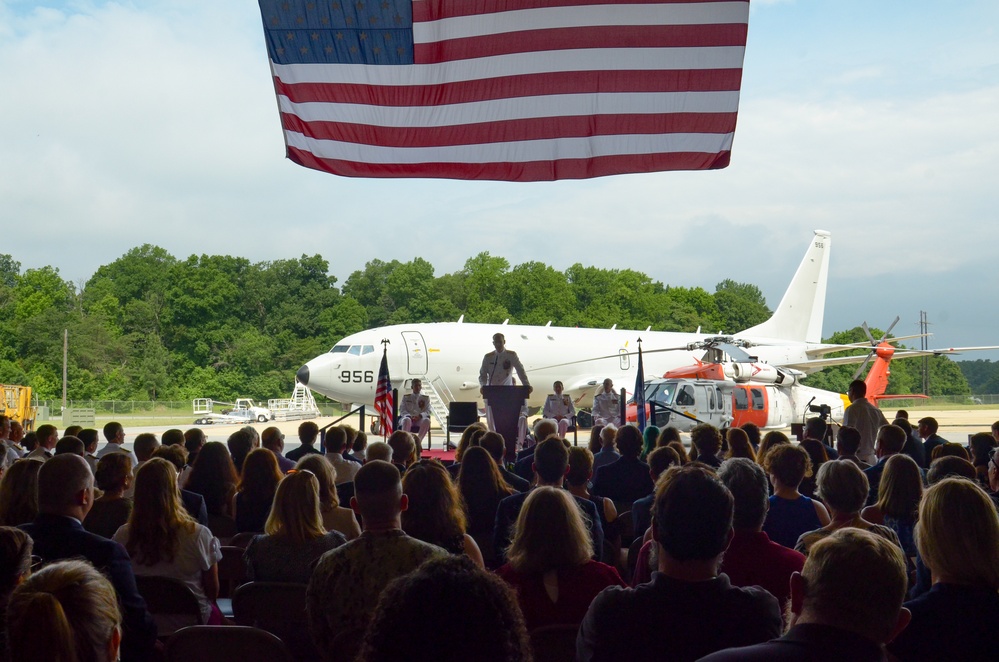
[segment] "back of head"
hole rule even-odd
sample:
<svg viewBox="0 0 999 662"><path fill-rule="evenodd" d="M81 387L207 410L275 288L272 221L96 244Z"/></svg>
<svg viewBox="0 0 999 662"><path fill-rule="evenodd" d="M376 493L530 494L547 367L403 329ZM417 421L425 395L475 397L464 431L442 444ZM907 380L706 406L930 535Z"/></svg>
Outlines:
<svg viewBox="0 0 999 662"><path fill-rule="evenodd" d="M367 446L368 443L367 438L367 434L363 431L358 431L355 437L351 447L353 452L358 453L363 452Z"/></svg>
<svg viewBox="0 0 999 662"><path fill-rule="evenodd" d="M189 454L197 453L206 442L205 433L199 428L191 428L184 432L184 445Z"/></svg>
<svg viewBox="0 0 999 662"><path fill-rule="evenodd" d="M505 440L500 434L494 431L488 431L479 438L479 445L486 450L497 464L502 463L505 455ZM463 455L463 463L465 459Z"/></svg>
<svg viewBox="0 0 999 662"><path fill-rule="evenodd" d="M515 595L510 587L495 575L479 568L466 556L450 556L429 561L413 572L393 581L382 594L357 659L363 662L395 662L399 660L421 660L495 662L526 662L532 658L525 625ZM458 628L441 628L440 623L456 613L461 615L462 625Z"/></svg>
<svg viewBox="0 0 999 662"><path fill-rule="evenodd" d="M641 453L644 443L641 431L635 425L624 425L617 430L615 437L615 442L621 455L625 457L633 458L637 458Z"/></svg>
<svg viewBox="0 0 999 662"><path fill-rule="evenodd" d="M820 417L814 417L807 420L805 426L805 433L807 438L822 440L824 437L826 432L827 426L826 422Z"/></svg>
<svg viewBox="0 0 999 662"><path fill-rule="evenodd" d="M733 521L734 508L732 494L711 470L701 465L692 464L676 469L670 469L661 478L657 485L653 513L656 539L666 554L676 561L706 561L720 556L727 546Z"/></svg>
<svg viewBox="0 0 999 662"><path fill-rule="evenodd" d="M78 436L84 444L85 450L87 452L94 452L99 444L99 432L95 429L89 428L81 430Z"/></svg>
<svg viewBox="0 0 999 662"><path fill-rule="evenodd" d="M529 493L515 523L511 545L507 553L510 564L518 572L529 575L540 575L553 570L566 570L577 567L587 562L593 554L592 543L585 523L572 495L562 489L551 487L538 487Z"/></svg>
<svg viewBox="0 0 999 662"><path fill-rule="evenodd" d="M310 421L305 421L299 425L298 432L299 438L303 444L310 445L314 443L319 434L319 429L317 423Z"/></svg>
<svg viewBox="0 0 999 662"><path fill-rule="evenodd" d="M473 444L473 439L482 435L486 430L486 425L478 421L471 424L462 432L455 454L455 461L460 462L465 450Z"/></svg>
<svg viewBox="0 0 999 662"><path fill-rule="evenodd" d="M261 434L261 443L262 447L266 448L276 453L281 451L284 437L280 429L274 426L272 426L265 429Z"/></svg>
<svg viewBox="0 0 999 662"><path fill-rule="evenodd" d="M133 443L133 450L137 459L141 462L148 460L152 455L156 448L160 445L155 435L151 433L142 433L137 435Z"/></svg>
<svg viewBox="0 0 999 662"><path fill-rule="evenodd" d="M593 470L594 456L589 450L583 447L571 447L568 452L568 464L569 470L566 476L566 479L570 485L576 487L585 485L591 475Z"/></svg>
<svg viewBox="0 0 999 662"><path fill-rule="evenodd" d="M971 459L976 466L985 466L988 462L988 455L991 450L996 447L997 443L991 434L986 432L975 433L968 442L971 449Z"/></svg>
<svg viewBox="0 0 999 662"><path fill-rule="evenodd" d="M931 417L926 417L919 419L918 424L921 427L926 427L930 435L936 434L939 428L938 422L935 418Z"/></svg>
<svg viewBox="0 0 999 662"><path fill-rule="evenodd" d="M402 488L408 499L408 508L402 514L402 528L408 535L433 544L441 544L465 533L466 517L459 493L447 471L438 460L423 460L412 465L402 477Z"/></svg>
<svg viewBox="0 0 999 662"><path fill-rule="evenodd" d="M336 477L336 471L328 461L321 455L313 453L304 456L295 465L296 471L309 471L316 477L318 484L320 506L336 507L341 504L335 487Z"/></svg>
<svg viewBox="0 0 999 662"><path fill-rule="evenodd" d="M772 430L763 436L759 446L759 450L757 454L758 460L762 464L764 456L772 449L779 445L789 444L791 442L784 433L776 430Z"/></svg>
<svg viewBox="0 0 999 662"><path fill-rule="evenodd" d="M386 521L398 516L401 511L400 499L402 495L401 476L398 469L389 462L378 460L368 460L355 475L354 484L357 508L365 522L372 521Z"/></svg>
<svg viewBox="0 0 999 662"><path fill-rule="evenodd" d="M551 484L560 484L565 475L568 464L568 451L560 439L556 437L549 437L535 446L534 459L535 470L541 481Z"/></svg>
<svg viewBox="0 0 999 662"><path fill-rule="evenodd" d="M81 491L93 486L93 476L89 466L83 458L74 454L65 454L52 457L38 471L38 499L39 511L52 514L64 514L77 503L77 498Z"/></svg>
<svg viewBox="0 0 999 662"><path fill-rule="evenodd" d="M805 593L802 608L815 621L857 633L877 643L885 643L890 637L896 624L905 595L907 582L905 560L900 549L883 537L855 528L844 528L836 531L811 547L802 572Z"/></svg>
<svg viewBox="0 0 999 662"><path fill-rule="evenodd" d="M172 428L163 432L161 439L162 444L166 446L173 445L178 445L183 446L185 442L185 435L183 431L176 428Z"/></svg>
<svg viewBox="0 0 999 662"><path fill-rule="evenodd" d="M882 455L890 455L902 452L906 439L906 435L903 429L894 425L884 425L878 431L876 445L881 451Z"/></svg>
<svg viewBox="0 0 999 662"><path fill-rule="evenodd" d="M255 448L246 456L238 487L238 491L245 494L252 499L263 499L270 503L279 482L283 479L275 454L266 448Z"/></svg>
<svg viewBox="0 0 999 662"><path fill-rule="evenodd" d="M591 429L587 447L594 453L599 452L602 446L601 441L602 433L604 425L594 425Z"/></svg>
<svg viewBox="0 0 999 662"><path fill-rule="evenodd" d="M755 462L756 458L755 452L750 442L748 434L741 428L729 428L726 432L726 439L728 443L727 458L740 457L747 458Z"/></svg>
<svg viewBox="0 0 999 662"><path fill-rule="evenodd" d="M949 477L957 477L972 480L976 480L976 471L974 465L969 461L960 457L952 456L945 456L937 459L932 462L927 473L927 484L933 485Z"/></svg>
<svg viewBox="0 0 999 662"><path fill-rule="evenodd" d="M382 460L391 463L393 450L387 443L378 441L369 444L366 453L366 458L368 461L375 460Z"/></svg>
<svg viewBox="0 0 999 662"><path fill-rule="evenodd" d="M0 524L11 526L16 526L33 521L39 512L38 495L38 477L43 463L33 459L19 459L9 466L0 479Z"/></svg>
<svg viewBox="0 0 999 662"><path fill-rule="evenodd" d="M102 432L104 437L107 441L111 441L115 439L120 432L123 431L123 426L118 422L113 421L104 425Z"/></svg>
<svg viewBox="0 0 999 662"><path fill-rule="evenodd" d="M863 380L855 379L848 385L848 394L855 399L865 398L867 391L867 385Z"/></svg>
<svg viewBox="0 0 999 662"><path fill-rule="evenodd" d="M905 433L907 438L911 436L912 430L912 426L910 422L905 418L897 418L891 422L891 424L901 428Z"/></svg>
<svg viewBox="0 0 999 662"><path fill-rule="evenodd" d="M965 448L959 444L951 442L946 442L935 447L932 451L932 460L950 456L970 460L970 456Z"/></svg>
<svg viewBox="0 0 999 662"><path fill-rule="evenodd" d="M837 446L838 450L841 455L856 455L859 449L861 441L861 436L860 432L857 428L850 426L842 426L837 435Z"/></svg>
<svg viewBox="0 0 999 662"><path fill-rule="evenodd" d="M318 479L313 473L306 471L298 471L283 479L278 486L273 499L273 504L265 525L265 533L280 537L294 543L303 543L325 535L320 508Z"/></svg>
<svg viewBox="0 0 999 662"><path fill-rule="evenodd" d="M125 489L133 470L131 457L124 453L109 453L99 459L95 473L95 481L98 488L104 492L114 492Z"/></svg>
<svg viewBox="0 0 999 662"><path fill-rule="evenodd" d="M229 436L226 443L234 465L237 471L241 473L243 463L250 452L253 448L254 437L244 429L240 429L233 433Z"/></svg>
<svg viewBox="0 0 999 662"><path fill-rule="evenodd" d="M759 447L761 442L761 433L759 427L753 423L746 423L739 427L747 433L750 442L754 449Z"/></svg>
<svg viewBox="0 0 999 662"><path fill-rule="evenodd" d="M760 531L767 516L768 504L768 483L766 475L760 466L748 458L732 458L723 462L718 471L718 476L732 494L734 501L734 509L733 528L742 531Z"/></svg>
<svg viewBox="0 0 999 662"><path fill-rule="evenodd" d="M914 521L923 492L922 474L916 462L907 455L897 454L890 457L885 465L878 488L878 506L884 516L904 521Z"/></svg>
<svg viewBox="0 0 999 662"><path fill-rule="evenodd" d="M797 487L805 477L812 475L811 461L806 449L786 443L780 443L773 446L765 453L761 451L761 466L768 475L772 475L783 485L787 487Z"/></svg>
<svg viewBox="0 0 999 662"><path fill-rule="evenodd" d="M554 420L548 419L539 419L534 426L534 436L537 441L542 441L553 435L557 434L558 430L557 424Z"/></svg>
<svg viewBox="0 0 999 662"><path fill-rule="evenodd" d="M673 426L662 428L656 441L656 447L662 447L674 442L682 442L682 440L678 429Z"/></svg>
<svg viewBox="0 0 999 662"><path fill-rule="evenodd" d="M90 564L84 561L64 561L44 567L31 576L13 591L8 608L8 644L12 660L34 660L50 662L110 662L109 654L115 647L111 641L117 637L121 622L116 593L108 580Z"/></svg>
<svg viewBox="0 0 999 662"><path fill-rule="evenodd" d="M55 454L57 455L69 453L78 455L82 457L85 453L85 445L82 440L75 436L65 436L58 441L55 448Z"/></svg>
<svg viewBox="0 0 999 662"><path fill-rule="evenodd" d="M670 446L656 447L647 457L647 461L654 480L658 478L662 473L672 466L681 466L681 459L674 448Z"/></svg>
<svg viewBox="0 0 999 662"><path fill-rule="evenodd" d="M817 477L817 493L829 508L841 514L857 513L863 508L869 493L869 482L866 476L855 463L849 460L837 460L824 463L819 469Z"/></svg>
<svg viewBox="0 0 999 662"><path fill-rule="evenodd" d="M690 460L689 456L681 441L670 441L666 447L672 448L679 458L681 465L687 464Z"/></svg>
<svg viewBox="0 0 999 662"><path fill-rule="evenodd" d="M153 453L153 457L161 458L173 464L178 473L184 470L187 463L188 454L185 448L181 445L175 444L159 446Z"/></svg>
<svg viewBox="0 0 999 662"><path fill-rule="evenodd" d="M0 526L0 605L5 605L11 592L20 581L27 577L30 572L33 543L29 535L15 527Z"/></svg>
<svg viewBox="0 0 999 662"><path fill-rule="evenodd" d="M999 589L999 530L999 519L992 501L982 488L972 481L959 478L947 478L927 489L920 506L919 517L915 530L915 541L923 561L931 571L935 581L986 587L994 592Z"/></svg>
<svg viewBox="0 0 999 662"><path fill-rule="evenodd" d="M387 444L392 448L392 461L407 467L417 459L417 452L415 440L410 433L402 430L398 430L388 437Z"/></svg>
<svg viewBox="0 0 999 662"><path fill-rule="evenodd" d="M162 560L173 561L178 545L178 533L181 528L193 532L195 522L183 507L177 486L177 472L172 464L160 458L152 458L140 466L136 474L132 513L129 519L128 537L125 546L134 563L154 565Z"/></svg>
<svg viewBox="0 0 999 662"><path fill-rule="evenodd" d="M617 428L616 426L610 424L603 426L600 430L600 444L602 448L614 448L616 442Z"/></svg>
<svg viewBox="0 0 999 662"><path fill-rule="evenodd" d="M324 441L325 449L327 453L335 453L344 454L348 439L346 430L338 425L327 429Z"/></svg>
<svg viewBox="0 0 999 662"><path fill-rule="evenodd" d="M50 424L45 424L38 427L36 431L36 434L39 444L44 445L48 448L47 444L52 437L58 432L55 426Z"/></svg>

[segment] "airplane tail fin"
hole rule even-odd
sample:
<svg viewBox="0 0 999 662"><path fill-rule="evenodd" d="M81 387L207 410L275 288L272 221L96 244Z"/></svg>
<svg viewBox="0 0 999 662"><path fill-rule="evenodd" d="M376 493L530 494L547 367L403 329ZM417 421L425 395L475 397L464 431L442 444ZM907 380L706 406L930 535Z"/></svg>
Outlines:
<svg viewBox="0 0 999 662"><path fill-rule="evenodd" d="M831 232L816 229L810 244L791 282L770 319L738 334L742 336L757 336L784 340L820 343L821 339L828 275Z"/></svg>

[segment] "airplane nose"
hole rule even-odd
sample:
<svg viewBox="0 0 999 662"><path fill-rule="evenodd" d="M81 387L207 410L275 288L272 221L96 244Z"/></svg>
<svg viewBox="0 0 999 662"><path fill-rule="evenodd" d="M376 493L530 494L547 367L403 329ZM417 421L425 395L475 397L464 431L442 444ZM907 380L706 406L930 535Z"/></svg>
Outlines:
<svg viewBox="0 0 999 662"><path fill-rule="evenodd" d="M304 365L297 371L296 375L298 382L302 384L307 386L309 382L310 375L310 371L308 365Z"/></svg>

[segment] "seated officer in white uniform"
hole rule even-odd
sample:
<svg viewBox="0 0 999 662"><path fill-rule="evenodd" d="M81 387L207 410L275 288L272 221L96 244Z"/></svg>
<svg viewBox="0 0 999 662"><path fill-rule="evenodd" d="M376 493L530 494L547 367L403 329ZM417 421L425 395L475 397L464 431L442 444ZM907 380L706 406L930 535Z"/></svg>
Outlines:
<svg viewBox="0 0 999 662"><path fill-rule="evenodd" d="M619 394L613 390L613 384L612 379L608 378L604 380L602 390L595 395L592 409L593 421L593 425L609 425L620 426L620 401Z"/></svg>
<svg viewBox="0 0 999 662"><path fill-rule="evenodd" d="M430 402L427 396L421 394L422 382L418 379L412 379L412 392L403 396L400 406L400 428L407 432L411 432L414 425L418 427L417 444L421 443L429 431L430 425Z"/></svg>
<svg viewBox="0 0 999 662"><path fill-rule="evenodd" d="M565 438L572 419L575 414L575 410L571 397L563 394L563 383L560 381L555 381L553 385L554 393L548 395L543 408L543 418L555 420L558 426L558 436Z"/></svg>
<svg viewBox="0 0 999 662"><path fill-rule="evenodd" d="M484 355L479 374L480 394L482 393L482 387L500 385L513 385L513 373L516 372L523 386L528 387L528 392L533 391L523 366L516 353L505 349L505 338L503 334L497 332L493 337L494 350ZM490 429L494 429L491 409L486 401L487 421Z"/></svg>

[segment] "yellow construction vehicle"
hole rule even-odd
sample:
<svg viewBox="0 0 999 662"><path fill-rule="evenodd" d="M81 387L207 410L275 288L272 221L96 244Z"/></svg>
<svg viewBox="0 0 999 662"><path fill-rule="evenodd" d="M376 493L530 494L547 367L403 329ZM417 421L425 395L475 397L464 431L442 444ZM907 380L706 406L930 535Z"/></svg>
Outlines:
<svg viewBox="0 0 999 662"><path fill-rule="evenodd" d="M0 400L0 415L5 415L20 423L26 432L34 429L37 407L32 404L32 387L15 385L0 385L0 392L2 396Z"/></svg>

